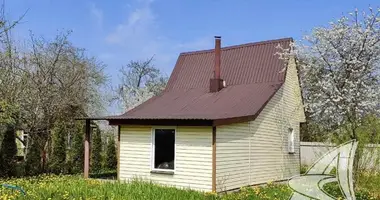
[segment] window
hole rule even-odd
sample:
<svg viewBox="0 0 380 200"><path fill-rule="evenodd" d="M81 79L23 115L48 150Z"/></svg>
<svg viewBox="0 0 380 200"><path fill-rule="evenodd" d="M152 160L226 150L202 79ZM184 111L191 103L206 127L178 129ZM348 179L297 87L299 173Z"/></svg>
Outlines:
<svg viewBox="0 0 380 200"><path fill-rule="evenodd" d="M153 129L153 156L152 167L154 170L161 171L174 171L175 167L175 162L174 164L175 156L175 129Z"/></svg>
<svg viewBox="0 0 380 200"><path fill-rule="evenodd" d="M291 153L295 153L295 135L294 130L293 128L289 128L288 131L289 131L288 136L288 152Z"/></svg>

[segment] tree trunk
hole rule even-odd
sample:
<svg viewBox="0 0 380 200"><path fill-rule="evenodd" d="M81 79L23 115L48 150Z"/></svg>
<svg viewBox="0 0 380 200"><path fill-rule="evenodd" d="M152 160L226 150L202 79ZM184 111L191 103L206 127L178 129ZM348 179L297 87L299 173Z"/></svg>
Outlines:
<svg viewBox="0 0 380 200"><path fill-rule="evenodd" d="M359 148L357 148L355 153L353 167L353 184L355 189L358 184L360 174L359 171L359 162L361 155L361 149ZM357 136L356 129L357 128L353 127L352 132L352 136L351 138L356 141L359 142L359 140Z"/></svg>

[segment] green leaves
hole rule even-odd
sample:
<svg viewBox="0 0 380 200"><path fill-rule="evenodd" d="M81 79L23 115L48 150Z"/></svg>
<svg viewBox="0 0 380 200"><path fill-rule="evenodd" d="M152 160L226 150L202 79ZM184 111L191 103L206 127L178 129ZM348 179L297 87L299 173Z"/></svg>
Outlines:
<svg viewBox="0 0 380 200"><path fill-rule="evenodd" d="M12 105L6 102L7 101L1 101L0 99L0 126L3 125L8 125L13 126L17 123L16 122L17 115L19 111L19 107L16 105Z"/></svg>
<svg viewBox="0 0 380 200"><path fill-rule="evenodd" d="M105 163L105 167L110 170L115 170L117 167L117 154L116 150L115 139L114 137L110 137L107 146L106 153L105 158L106 156Z"/></svg>
<svg viewBox="0 0 380 200"><path fill-rule="evenodd" d="M17 150L16 139L16 135L14 127L10 126L7 126L4 136L3 142L2 142L0 150L0 176L2 176L11 177L16 175L15 167L16 165L16 158Z"/></svg>
<svg viewBox="0 0 380 200"><path fill-rule="evenodd" d="M92 144L91 151L91 166L90 168L92 172L100 172L102 169L102 157L101 153L102 151L102 147L101 132L98 127L92 133L92 137L91 146Z"/></svg>
<svg viewBox="0 0 380 200"><path fill-rule="evenodd" d="M50 171L57 174L63 173L67 170L65 170L66 166L66 139L69 131L68 130L67 124L64 123L66 122L58 122L53 130L53 140L51 156L49 163Z"/></svg>
<svg viewBox="0 0 380 200"><path fill-rule="evenodd" d="M69 151L68 160L68 165L70 166L70 170L68 170L72 173L83 173L84 161L84 123L79 121L76 121L74 130L72 133L72 143L71 147Z"/></svg>

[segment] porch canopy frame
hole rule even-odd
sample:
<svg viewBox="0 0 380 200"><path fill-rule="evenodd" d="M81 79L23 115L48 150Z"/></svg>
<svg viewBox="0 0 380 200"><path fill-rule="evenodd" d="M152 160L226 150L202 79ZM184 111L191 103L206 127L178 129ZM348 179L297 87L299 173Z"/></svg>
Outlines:
<svg viewBox="0 0 380 200"><path fill-rule="evenodd" d="M221 122L213 120L197 120L185 119L187 120L179 119L116 119L112 117L108 118L109 117L84 117L82 118L74 118L77 120L85 120L84 155L84 178L89 178L90 166L90 154L91 144L90 140L91 136L91 123L93 120L97 121L101 120L105 120L109 122L109 125L114 126L118 126L117 143L117 178L119 181L120 164L119 160L120 156L120 125L140 125L163 126L215 126L218 124L222 124Z"/></svg>
<svg viewBox="0 0 380 200"><path fill-rule="evenodd" d="M212 186L212 191L216 192L216 127L221 125L244 122L246 121L253 120L257 117L257 114L253 116L246 116L233 118L221 119L126 119L111 117L94 117L76 118L76 120L85 120L84 162L84 178L87 179L89 178L90 164L90 149L91 145L90 141L91 135L91 120L107 120L111 126L118 126L117 143L117 180L120 180L120 139L121 125L138 125L161 126L212 126Z"/></svg>

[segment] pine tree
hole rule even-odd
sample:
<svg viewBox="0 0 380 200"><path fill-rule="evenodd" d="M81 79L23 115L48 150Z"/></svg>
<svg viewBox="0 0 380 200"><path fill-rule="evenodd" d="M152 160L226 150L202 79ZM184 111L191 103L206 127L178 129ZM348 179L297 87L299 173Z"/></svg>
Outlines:
<svg viewBox="0 0 380 200"><path fill-rule="evenodd" d="M72 146L70 150L70 160L73 174L74 173L79 173L83 172L84 164L84 124L81 122L77 122L75 127L75 131L73 135L73 139Z"/></svg>
<svg viewBox="0 0 380 200"><path fill-rule="evenodd" d="M39 144L37 139L33 138L31 138L26 156L25 171L26 174L29 175L38 175L40 172L41 174L41 145Z"/></svg>
<svg viewBox="0 0 380 200"><path fill-rule="evenodd" d="M114 137L110 137L109 144L108 142L106 153L106 160L105 165L106 163L106 168L110 170L115 170L117 167L117 160L116 149Z"/></svg>
<svg viewBox="0 0 380 200"><path fill-rule="evenodd" d="M68 131L66 124L62 122L58 123L60 124L57 124L53 131L52 151L51 156L49 161L49 165L50 171L57 174L65 172L66 160L66 143L67 129Z"/></svg>
<svg viewBox="0 0 380 200"><path fill-rule="evenodd" d="M0 151L0 176L3 175L1 176L11 177L16 175L16 169L15 171L16 163L17 148L16 141L16 135L14 127L8 126L5 132Z"/></svg>
<svg viewBox="0 0 380 200"><path fill-rule="evenodd" d="M100 172L102 167L101 161L102 159L101 155L102 149L101 132L99 128L97 128L95 132L93 132L92 142L91 145L92 145L91 152L91 171L94 172Z"/></svg>

